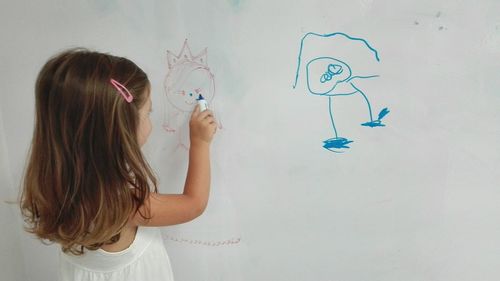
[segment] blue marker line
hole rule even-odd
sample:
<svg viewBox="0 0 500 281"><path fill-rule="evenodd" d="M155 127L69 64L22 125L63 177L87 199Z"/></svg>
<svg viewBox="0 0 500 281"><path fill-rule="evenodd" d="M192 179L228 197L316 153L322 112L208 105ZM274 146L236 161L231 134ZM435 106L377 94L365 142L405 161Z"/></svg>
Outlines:
<svg viewBox="0 0 500 281"><path fill-rule="evenodd" d="M381 76L379 75L373 75L369 76L354 76L346 80L346 82L349 82L354 79L361 78L359 79L363 79L376 78Z"/></svg>
<svg viewBox="0 0 500 281"><path fill-rule="evenodd" d="M352 83L350 83L352 87L358 91L364 98L367 104L369 112L370 118L370 122L373 122L373 118L371 106L369 101L366 95L358 88Z"/></svg>
<svg viewBox="0 0 500 281"><path fill-rule="evenodd" d="M334 120L332 110L331 111L332 103L332 97L330 96L328 97L329 101L329 113L331 121L331 123L333 127L335 135L335 138L338 138L338 136L335 124L334 125Z"/></svg>
<svg viewBox="0 0 500 281"><path fill-rule="evenodd" d="M299 51L297 68L296 73L295 80L293 86L294 90L295 89L298 81L299 72L301 63L301 58L304 42L307 36L312 35L325 38L328 37L334 37L332 36L340 35L345 37L351 40L358 41L360 41L365 44L367 48L373 52L376 60L380 62L380 59L377 50L376 50L365 40L361 38L352 37L344 33L339 32L328 34L320 34L312 32L309 32L304 35L301 40Z"/></svg>

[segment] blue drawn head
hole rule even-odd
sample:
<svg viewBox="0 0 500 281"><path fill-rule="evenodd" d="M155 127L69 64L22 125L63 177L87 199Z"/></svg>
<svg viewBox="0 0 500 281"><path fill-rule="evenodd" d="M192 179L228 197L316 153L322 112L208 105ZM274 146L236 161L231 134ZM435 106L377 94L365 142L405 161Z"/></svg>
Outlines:
<svg viewBox="0 0 500 281"><path fill-rule="evenodd" d="M345 89L339 92L336 88L338 84L349 82L353 74L352 69L356 69L356 73L360 71L359 66L359 60L364 65L370 61L380 62L378 53L367 41L361 38L352 37L344 33L339 32L327 34L321 34L310 32L304 35L301 40L297 61L297 68L295 74L295 80L292 87L296 89L299 79L299 73L305 71L308 90L311 94L331 96L345 94ZM307 56L303 58L303 51L308 37L308 42L315 38L313 42L308 43L309 51ZM332 44L327 48L321 48L320 42ZM307 62L305 69L301 70L302 63L302 59ZM363 59L368 58L368 60Z"/></svg>
<svg viewBox="0 0 500 281"><path fill-rule="evenodd" d="M352 74L351 68L345 62L329 57L319 57L308 62L306 66L307 86L310 93L316 95L334 95L334 90L337 84L344 82L350 78Z"/></svg>

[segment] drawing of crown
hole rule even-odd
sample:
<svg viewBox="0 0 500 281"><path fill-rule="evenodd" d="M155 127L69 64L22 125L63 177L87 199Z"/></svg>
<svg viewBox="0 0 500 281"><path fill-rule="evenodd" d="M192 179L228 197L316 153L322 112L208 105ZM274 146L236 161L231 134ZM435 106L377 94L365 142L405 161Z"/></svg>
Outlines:
<svg viewBox="0 0 500 281"><path fill-rule="evenodd" d="M175 55L175 54L168 50L167 51L168 68L170 69L174 66L183 64L187 62L195 62L203 65L208 66L207 61L207 47L198 54L199 55L193 56L191 51L188 45L187 39L185 39L183 46L179 54L180 55Z"/></svg>

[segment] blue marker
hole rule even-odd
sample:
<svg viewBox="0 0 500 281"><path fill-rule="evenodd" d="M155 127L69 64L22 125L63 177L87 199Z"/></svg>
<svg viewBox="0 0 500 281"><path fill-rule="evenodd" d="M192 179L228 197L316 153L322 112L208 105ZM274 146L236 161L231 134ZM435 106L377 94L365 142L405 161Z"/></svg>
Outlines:
<svg viewBox="0 0 500 281"><path fill-rule="evenodd" d="M200 107L200 112L202 112L208 109L208 104L207 102L201 94L200 94L198 98L197 99L198 104Z"/></svg>

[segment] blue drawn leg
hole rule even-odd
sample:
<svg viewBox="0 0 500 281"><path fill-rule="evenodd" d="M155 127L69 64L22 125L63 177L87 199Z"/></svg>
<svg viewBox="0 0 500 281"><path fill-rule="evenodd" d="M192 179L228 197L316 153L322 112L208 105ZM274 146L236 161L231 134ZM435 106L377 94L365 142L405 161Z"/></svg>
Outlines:
<svg viewBox="0 0 500 281"><path fill-rule="evenodd" d="M374 127L382 127L386 125L381 122L382 118L386 116L390 111L386 108L382 109L378 115L378 119L374 120L372 112L371 105L366 95L358 88L352 83L351 82L352 87L358 91L363 97L366 101L369 113L370 120L371 121L360 124L363 126Z"/></svg>
<svg viewBox="0 0 500 281"><path fill-rule="evenodd" d="M332 109L332 96L329 96L329 111L330 119L333 129L335 136L336 137L328 139L324 141L323 142L323 147L328 150L333 152L340 153L339 149L346 149L350 148L347 144L354 142L350 140L345 138L339 137L335 126Z"/></svg>

